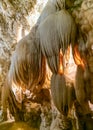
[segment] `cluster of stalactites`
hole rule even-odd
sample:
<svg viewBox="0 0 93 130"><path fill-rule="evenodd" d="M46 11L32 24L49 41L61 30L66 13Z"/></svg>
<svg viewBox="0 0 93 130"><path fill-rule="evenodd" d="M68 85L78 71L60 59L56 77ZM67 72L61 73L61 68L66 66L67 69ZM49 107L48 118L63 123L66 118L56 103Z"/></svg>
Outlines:
<svg viewBox="0 0 93 130"><path fill-rule="evenodd" d="M51 87L51 93L53 101L55 105L60 112L64 114L68 114L69 108L71 108L74 100L75 98L74 93L74 89L72 83L71 86L67 85L66 79L64 73L64 60L65 60L64 56L69 58L70 52L69 48L74 46L76 34L76 26L74 21L70 13L65 9L63 5L62 6L58 6L61 5L60 2L64 2L60 0L50 0L52 1L48 2L44 10L41 14L38 23L39 23L40 23L37 30L37 35L39 39L39 44L43 54L46 57L48 65L52 72ZM40 20L42 21L41 24L40 21ZM48 10L49 9L51 10Z"/></svg>
<svg viewBox="0 0 93 130"><path fill-rule="evenodd" d="M76 32L76 26L74 21L72 17L65 9L60 9L62 10L57 11L54 13L52 13L43 20L39 26L37 30L37 34L39 38L40 42L40 46L42 51L44 55L47 59L48 64L50 68L53 73L58 73L60 61L60 53L62 50L62 55L66 54L69 46L71 44L73 48L75 42ZM69 25L68 23L69 20Z"/></svg>
<svg viewBox="0 0 93 130"><path fill-rule="evenodd" d="M64 2L63 0L50 0L45 7L37 21L36 25L32 28L30 33L21 40L19 41L17 45L14 53L11 60L11 64L8 76L10 84L11 83L17 84L15 85L21 87L24 89L28 89L33 90L36 86L41 87L42 87L45 81L46 73L46 65L45 58L46 58L48 65L51 70L53 74L52 80L51 83L53 99L55 103L55 104L59 111L67 114L68 112L69 107L72 105L74 89L73 91L73 86L72 84L70 88L67 84L66 86L65 78L63 70L64 65L63 61L63 57L67 52L69 48L70 44L73 48L75 42L76 32L76 26L74 21L72 17L69 13L69 12L64 9L66 8L63 8ZM60 89L62 92L62 94L60 94Z"/></svg>

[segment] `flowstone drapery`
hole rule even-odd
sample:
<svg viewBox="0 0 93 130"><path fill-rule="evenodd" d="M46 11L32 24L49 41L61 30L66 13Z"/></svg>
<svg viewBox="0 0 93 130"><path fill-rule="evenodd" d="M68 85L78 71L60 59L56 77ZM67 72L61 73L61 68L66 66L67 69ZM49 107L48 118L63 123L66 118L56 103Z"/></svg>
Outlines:
<svg viewBox="0 0 93 130"><path fill-rule="evenodd" d="M31 28L30 33L17 43L17 45L13 55L11 59L11 63L9 69L7 77L6 84L4 87L2 97L3 113L6 117L7 108L6 103L7 99L11 104L9 108L11 112L15 118L16 121L18 119L22 120L22 116L21 112L23 103L24 105L23 99L27 97L23 98L21 103L18 102L11 88L15 86L22 89L22 93L26 93L26 90L29 90L31 92L30 96L32 100L31 101L37 102L41 104L42 110L44 109L43 102L39 102L40 96L38 100L33 100L36 99L34 95L38 96L38 93L46 86L47 86L49 90L49 86L51 91L47 90L51 93L51 99L46 99L44 95L45 102L47 100L47 106L49 101L53 100L54 105L58 110L60 114L56 116L55 121L59 123L55 126L55 122L51 127L52 120L51 122L51 113L49 118L46 119L46 114L42 112L41 116L42 121L40 129L48 129L56 127L63 129L73 129L73 128L82 130L89 127L87 123L88 121L92 122L93 112L91 108L91 104L93 104L93 85L92 81L93 71L93 67L92 63L93 59L93 52L92 34L93 30L92 26L93 22L92 17L92 13L93 9L92 8L93 3L91 0L77 1L79 0L74 1L60 0L49 0L36 22L34 26ZM46 75L48 74L47 67L48 66L51 72L51 74L49 81L51 86L46 85ZM74 71L69 72L67 69L71 67L74 66ZM89 129L93 128L91 124ZM51 102L49 102L49 106L51 106ZM6 93L4 90L6 86ZM71 63L73 58L73 64ZM24 35L24 30L22 34Z"/></svg>

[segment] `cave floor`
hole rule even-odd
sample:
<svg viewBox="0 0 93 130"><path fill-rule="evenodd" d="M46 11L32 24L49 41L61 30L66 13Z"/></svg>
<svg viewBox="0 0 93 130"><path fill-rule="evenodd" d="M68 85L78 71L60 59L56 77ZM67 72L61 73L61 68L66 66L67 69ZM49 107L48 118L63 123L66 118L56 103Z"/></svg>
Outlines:
<svg viewBox="0 0 93 130"><path fill-rule="evenodd" d="M1 123L0 124L0 130L39 130L35 128L32 128L29 126L24 122L18 122L10 121L6 121Z"/></svg>

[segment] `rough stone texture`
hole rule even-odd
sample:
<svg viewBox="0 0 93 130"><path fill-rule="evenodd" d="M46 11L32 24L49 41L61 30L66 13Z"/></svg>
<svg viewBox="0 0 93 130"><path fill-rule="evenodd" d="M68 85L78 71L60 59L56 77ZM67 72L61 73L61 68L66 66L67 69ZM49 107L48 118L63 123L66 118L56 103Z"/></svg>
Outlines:
<svg viewBox="0 0 93 130"><path fill-rule="evenodd" d="M16 1L7 0L3 0L3 1L1 0L0 3L0 87L2 87L4 83L6 74L9 66L10 61L10 57L12 52L14 49L16 44L19 39L18 38L18 33L21 26L21 31L30 30L30 26L26 18L30 13L34 6L36 2L31 0L29 1L24 0L26 1L17 0L19 1L15 0ZM23 35L22 33L21 35Z"/></svg>
<svg viewBox="0 0 93 130"><path fill-rule="evenodd" d="M25 105L24 109L25 107L24 114L24 121L30 126L34 128L39 128L41 121L40 114L41 116L41 109L40 104L34 103L33 103L31 101L25 102L24 106Z"/></svg>
<svg viewBox="0 0 93 130"><path fill-rule="evenodd" d="M46 102L44 102L41 107L41 119L40 130L50 130L50 126L52 121L52 115L51 104Z"/></svg>

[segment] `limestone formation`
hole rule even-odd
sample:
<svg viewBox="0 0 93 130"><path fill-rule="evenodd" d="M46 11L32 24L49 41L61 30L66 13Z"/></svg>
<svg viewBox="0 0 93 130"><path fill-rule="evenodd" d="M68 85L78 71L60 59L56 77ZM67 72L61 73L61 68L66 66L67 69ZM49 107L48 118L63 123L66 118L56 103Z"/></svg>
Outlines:
<svg viewBox="0 0 93 130"><path fill-rule="evenodd" d="M75 124L75 129L91 129L92 125L93 111L91 108L90 104L93 104L93 47L93 0L50 0L46 5L43 11L38 19L32 20L35 16L39 17L39 11L41 11L42 3L38 4L39 1L34 0L17 0L13 1L9 0L0 1L0 94L3 92L2 98L4 102L1 105L5 106L5 110L3 114L7 114L7 105L6 98L11 105L12 106L8 106L12 114L15 118L16 121L18 119L26 121L28 124L32 123L34 128L33 120L38 122L36 127L40 126L40 130L57 130L72 129ZM30 44L31 49L25 43L29 43L29 39L30 35L32 36L31 32L36 25L37 28L35 34L37 42L36 44ZM70 59L70 47L72 47L72 53L74 61L74 71L69 74L68 66L73 65L68 59ZM6 74L10 67L8 81L14 81L9 83L9 88L4 91L4 86ZM30 64L33 69L29 71L32 74L30 78L28 72L29 68L28 64L30 63L26 62L28 55L25 54L30 54L30 49L31 51L31 59L33 59ZM21 87L20 92L17 90L12 90L11 86L13 82ZM17 43L18 43L16 50L16 56L17 56L11 64L10 58L14 51ZM23 38L23 49L27 47L26 51L22 50L20 53L20 42L17 42L22 38ZM41 66L42 60L39 59L43 56L47 63ZM52 112L54 107L58 109L56 114ZM54 106L51 106L52 98L54 102ZM32 107L36 102L37 104L33 109ZM27 89L32 92L26 93ZM17 53L22 54L18 57ZM34 89L30 90L31 86ZM85 125L86 121L89 124ZM39 64L41 68L38 69ZM28 98L31 102L29 104ZM23 63L25 60L25 66ZM45 74L45 69L47 71ZM28 40L24 40L26 38ZM49 67L47 70L47 66ZM1 91L2 87L3 91ZM24 36L27 35L27 37ZM12 67L9 66L12 65Z"/></svg>

